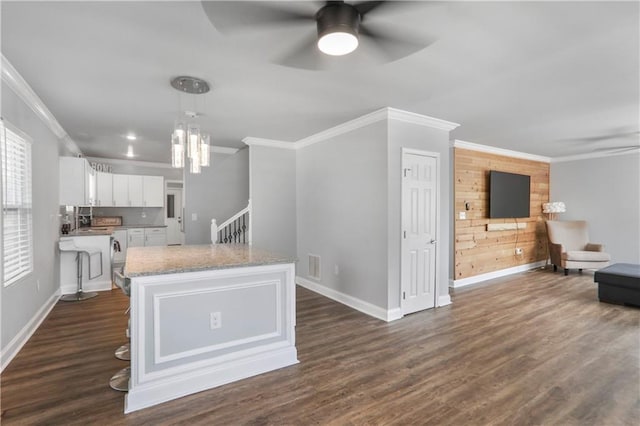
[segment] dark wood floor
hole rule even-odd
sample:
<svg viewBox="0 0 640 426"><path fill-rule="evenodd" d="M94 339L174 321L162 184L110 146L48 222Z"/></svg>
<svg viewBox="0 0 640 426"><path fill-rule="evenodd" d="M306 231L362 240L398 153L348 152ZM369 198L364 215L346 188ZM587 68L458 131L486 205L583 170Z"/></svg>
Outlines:
<svg viewBox="0 0 640 426"><path fill-rule="evenodd" d="M193 424L212 425L251 424L302 425L317 424L560 425L637 425L640 418L640 309L599 303L592 274L566 276L548 271L532 271L455 291L452 305L411 315L389 325L298 287L297 344L300 364L129 414L123 415L123 395L108 388L109 376L127 364L112 357L115 348L126 341L123 334L127 318L122 314L128 301L119 291L103 293L97 298L80 303L59 302L45 322L1 376L2 424Z"/></svg>

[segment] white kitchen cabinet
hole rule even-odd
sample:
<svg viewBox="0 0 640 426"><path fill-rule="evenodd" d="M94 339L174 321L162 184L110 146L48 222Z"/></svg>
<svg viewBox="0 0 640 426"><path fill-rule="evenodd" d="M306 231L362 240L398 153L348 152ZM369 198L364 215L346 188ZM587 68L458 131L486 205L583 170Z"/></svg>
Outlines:
<svg viewBox="0 0 640 426"><path fill-rule="evenodd" d="M101 172L96 172L96 201L95 206L108 207L114 206L113 189L113 176L111 173Z"/></svg>
<svg viewBox="0 0 640 426"><path fill-rule="evenodd" d="M143 189L144 207L164 207L164 178L161 176L143 176Z"/></svg>
<svg viewBox="0 0 640 426"><path fill-rule="evenodd" d="M119 207L164 207L164 178L160 176L126 175L124 174L112 174L112 191L113 197L111 206ZM106 206L106 204L98 204L101 206Z"/></svg>
<svg viewBox="0 0 640 426"><path fill-rule="evenodd" d="M162 228L158 227L158 228L144 228L145 238L145 246L167 246L167 241L166 228Z"/></svg>
<svg viewBox="0 0 640 426"><path fill-rule="evenodd" d="M144 228L129 228L127 231L128 238L127 245L128 248L135 247L141 247L145 245L145 237Z"/></svg>
<svg viewBox="0 0 640 426"><path fill-rule="evenodd" d="M113 188L113 202L116 207L128 207L129 205L128 175L116 174L112 174Z"/></svg>
<svg viewBox="0 0 640 426"><path fill-rule="evenodd" d="M95 172L86 159L75 157L59 157L59 201L60 205L77 206L91 206L95 204L96 190L96 177Z"/></svg>
<svg viewBox="0 0 640 426"><path fill-rule="evenodd" d="M166 227L148 227L146 228L130 228L126 231L128 236L127 243L127 248L133 247L152 246L162 246L166 245Z"/></svg>
<svg viewBox="0 0 640 426"><path fill-rule="evenodd" d="M143 176L139 175L128 175L129 206L134 207L144 207Z"/></svg>

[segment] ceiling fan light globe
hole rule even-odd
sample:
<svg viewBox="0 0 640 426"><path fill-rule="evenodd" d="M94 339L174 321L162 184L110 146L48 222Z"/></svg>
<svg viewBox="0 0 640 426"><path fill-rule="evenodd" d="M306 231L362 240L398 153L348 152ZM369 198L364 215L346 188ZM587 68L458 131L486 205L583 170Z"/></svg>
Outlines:
<svg viewBox="0 0 640 426"><path fill-rule="evenodd" d="M328 55L335 56L342 56L353 52L358 46L359 42L357 37L353 34L348 32L337 31L324 34L323 36L319 38L317 45L320 51Z"/></svg>

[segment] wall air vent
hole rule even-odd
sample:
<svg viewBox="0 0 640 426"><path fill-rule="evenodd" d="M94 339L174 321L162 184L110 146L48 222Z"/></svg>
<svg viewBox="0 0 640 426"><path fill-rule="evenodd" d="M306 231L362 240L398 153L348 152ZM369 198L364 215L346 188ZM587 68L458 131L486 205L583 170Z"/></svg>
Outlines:
<svg viewBox="0 0 640 426"><path fill-rule="evenodd" d="M308 276L316 280L321 280L320 270L321 272L321 260L319 255L308 254Z"/></svg>

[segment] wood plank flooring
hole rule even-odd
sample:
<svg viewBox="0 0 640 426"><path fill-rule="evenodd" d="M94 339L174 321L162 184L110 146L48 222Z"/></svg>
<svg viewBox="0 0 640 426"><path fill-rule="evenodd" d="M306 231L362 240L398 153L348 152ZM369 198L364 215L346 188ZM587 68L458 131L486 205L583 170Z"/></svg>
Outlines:
<svg viewBox="0 0 640 426"><path fill-rule="evenodd" d="M117 290L81 303L58 303L50 315L1 376L1 424L188 425L313 425L388 424L417 425L637 425L640 418L640 309L599 303L592 274L563 276L548 270L537 270L454 291L452 305L418 313L387 324L299 287L297 297L297 345L300 364L125 415L123 411L123 395L107 387L111 375L128 364L113 357L114 350L125 341L127 299Z"/></svg>

